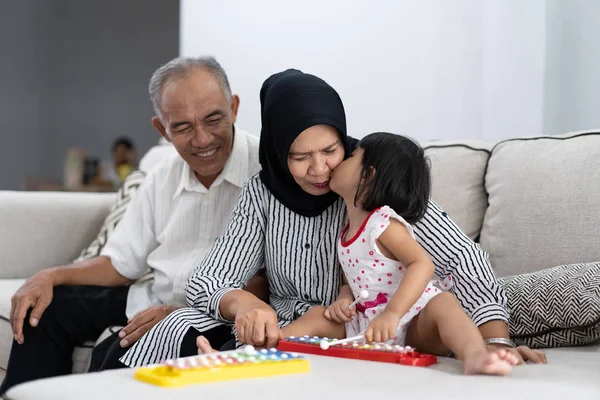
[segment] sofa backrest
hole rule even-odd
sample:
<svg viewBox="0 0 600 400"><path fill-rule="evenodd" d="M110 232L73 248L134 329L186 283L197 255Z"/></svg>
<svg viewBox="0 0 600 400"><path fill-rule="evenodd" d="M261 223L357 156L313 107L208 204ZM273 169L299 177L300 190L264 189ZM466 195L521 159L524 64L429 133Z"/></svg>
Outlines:
<svg viewBox="0 0 600 400"><path fill-rule="evenodd" d="M487 197L484 186L484 180L485 170L493 144L484 142L472 141L453 141L451 142L438 142L422 143L431 162L432 198L448 213L450 217L471 239L475 239L479 236L484 216L487 206Z"/></svg>
<svg viewBox="0 0 600 400"><path fill-rule="evenodd" d="M115 202L115 193L74 193L32 192L0 191L0 278L27 278L43 268L71 263L96 235L110 207Z"/></svg>
<svg viewBox="0 0 600 400"><path fill-rule="evenodd" d="M564 264L600 261L600 130L553 136L513 139L500 142L492 150L485 177L485 185L489 204L484 217L480 240L482 247L489 252L492 264L498 276L505 276L534 271Z"/></svg>
<svg viewBox="0 0 600 400"><path fill-rule="evenodd" d="M556 136L510 139L496 144L478 141L441 141L421 143L431 161L432 196L445 210L453 221L471 238L479 241L484 249L489 252L492 265L499 277L534 271L562 264L600 260L600 131L588 131ZM156 147L146 155L139 167L150 169L159 160L176 153L171 145Z"/></svg>

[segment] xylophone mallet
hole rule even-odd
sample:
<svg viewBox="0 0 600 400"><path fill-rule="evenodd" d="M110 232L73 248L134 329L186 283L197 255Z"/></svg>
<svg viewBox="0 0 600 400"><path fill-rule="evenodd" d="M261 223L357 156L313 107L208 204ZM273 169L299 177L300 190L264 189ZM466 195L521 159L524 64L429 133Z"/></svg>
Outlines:
<svg viewBox="0 0 600 400"><path fill-rule="evenodd" d="M358 298L353 302L349 305L349 310L359 302L359 300L364 300L368 298L369 294L370 293L366 290L362 290L359 294L359 298Z"/></svg>
<svg viewBox="0 0 600 400"><path fill-rule="evenodd" d="M364 335L358 335L356 336L344 339L336 340L334 340L330 342L325 340L321 340L320 344L320 348L323 350L327 350L331 346L335 346L335 345L347 343L355 341L363 341L364 339Z"/></svg>

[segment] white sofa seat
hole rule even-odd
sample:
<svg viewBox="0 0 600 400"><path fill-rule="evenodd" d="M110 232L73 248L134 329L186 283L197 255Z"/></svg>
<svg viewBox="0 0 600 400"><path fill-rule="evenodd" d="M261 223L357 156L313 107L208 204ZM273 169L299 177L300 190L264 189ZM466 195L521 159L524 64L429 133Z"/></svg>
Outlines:
<svg viewBox="0 0 600 400"><path fill-rule="evenodd" d="M173 389L155 386L134 380L134 370L124 369L67 377L45 379L34 383L19 385L8 391L8 398L12 400L95 399L122 399L141 398L148 400L168 398L172 400L207 399L284 399L288 400L323 399L416 399L509 400L522 399L526 400L596 399L600 398L600 385L597 378L600 367L600 346L588 347L585 352L578 349L553 349L548 352L549 365L526 365L515 368L510 377L476 376L463 376L460 362L446 358L439 358L439 364L426 368L308 355L311 365L311 373L192 385Z"/></svg>

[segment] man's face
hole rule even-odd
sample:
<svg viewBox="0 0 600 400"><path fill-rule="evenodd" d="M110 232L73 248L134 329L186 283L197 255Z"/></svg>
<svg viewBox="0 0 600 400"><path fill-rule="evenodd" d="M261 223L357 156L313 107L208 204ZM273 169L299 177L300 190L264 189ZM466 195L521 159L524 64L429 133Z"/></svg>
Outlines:
<svg viewBox="0 0 600 400"><path fill-rule="evenodd" d="M231 153L233 142L233 125L236 120L239 98L234 95L229 102L218 81L208 72L201 70L197 70L190 73L187 77L167 82L163 89L161 101L163 121L155 117L152 123L168 141L172 143L180 155L191 167L202 184L209 187L223 169Z"/></svg>

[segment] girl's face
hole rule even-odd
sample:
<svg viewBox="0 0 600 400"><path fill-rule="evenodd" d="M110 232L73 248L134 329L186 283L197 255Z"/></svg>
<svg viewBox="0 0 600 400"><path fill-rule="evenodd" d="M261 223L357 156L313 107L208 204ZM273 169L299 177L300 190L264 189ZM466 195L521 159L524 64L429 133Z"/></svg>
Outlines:
<svg viewBox="0 0 600 400"><path fill-rule="evenodd" d="M288 167L297 184L307 193L318 196L326 194L331 190L329 184L331 171L340 164L344 157L344 147L341 142L340 137L336 129L328 125L315 125L303 131L294 141L290 147L288 154Z"/></svg>
<svg viewBox="0 0 600 400"><path fill-rule="evenodd" d="M349 158L341 162L331 175L330 185L332 190L345 198L349 197L354 198L361 178L361 174L363 166L363 156L364 150L358 146Z"/></svg>

